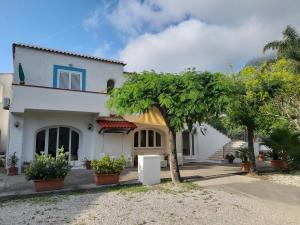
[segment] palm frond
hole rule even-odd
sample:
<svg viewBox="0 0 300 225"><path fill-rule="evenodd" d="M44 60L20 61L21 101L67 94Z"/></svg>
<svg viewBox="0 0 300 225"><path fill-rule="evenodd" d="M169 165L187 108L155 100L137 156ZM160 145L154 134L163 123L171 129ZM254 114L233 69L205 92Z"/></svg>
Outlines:
<svg viewBox="0 0 300 225"><path fill-rule="evenodd" d="M263 51L264 54L266 51L271 49L272 50L277 50L281 47L279 46L283 43L280 41L273 41L268 43L264 46Z"/></svg>

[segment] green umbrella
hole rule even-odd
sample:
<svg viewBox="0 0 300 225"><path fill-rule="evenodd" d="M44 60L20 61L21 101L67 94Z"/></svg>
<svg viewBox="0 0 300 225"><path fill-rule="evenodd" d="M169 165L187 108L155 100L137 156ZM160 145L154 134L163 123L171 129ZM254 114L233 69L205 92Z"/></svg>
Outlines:
<svg viewBox="0 0 300 225"><path fill-rule="evenodd" d="M21 63L19 63L19 76L20 84L25 84L25 77L23 69Z"/></svg>

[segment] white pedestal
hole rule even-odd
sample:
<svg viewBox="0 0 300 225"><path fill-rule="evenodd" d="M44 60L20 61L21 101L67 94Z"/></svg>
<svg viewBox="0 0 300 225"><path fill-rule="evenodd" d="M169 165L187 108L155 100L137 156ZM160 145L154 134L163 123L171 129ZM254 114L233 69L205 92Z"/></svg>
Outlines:
<svg viewBox="0 0 300 225"><path fill-rule="evenodd" d="M160 183L160 155L138 155L138 173L139 181L142 182L143 185L151 185Z"/></svg>

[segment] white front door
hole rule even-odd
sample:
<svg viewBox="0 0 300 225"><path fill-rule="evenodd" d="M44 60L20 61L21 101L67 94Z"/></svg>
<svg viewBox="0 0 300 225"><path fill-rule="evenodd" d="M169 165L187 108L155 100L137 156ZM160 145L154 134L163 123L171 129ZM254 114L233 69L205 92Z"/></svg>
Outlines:
<svg viewBox="0 0 300 225"><path fill-rule="evenodd" d="M194 145L195 147L194 140L194 135L189 132L190 131L186 131L188 130L182 132L182 141L183 155L184 159L195 159L195 150Z"/></svg>

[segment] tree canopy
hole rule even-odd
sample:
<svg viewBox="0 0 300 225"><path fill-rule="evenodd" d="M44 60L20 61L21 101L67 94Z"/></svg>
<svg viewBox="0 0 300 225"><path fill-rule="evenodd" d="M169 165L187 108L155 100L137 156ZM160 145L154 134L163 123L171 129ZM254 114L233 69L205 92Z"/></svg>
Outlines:
<svg viewBox="0 0 300 225"><path fill-rule="evenodd" d="M148 71L128 75L127 79L121 87L113 90L108 101L109 108L114 109L118 115L143 113L155 107L160 111L172 135L174 146L170 153L170 162L171 176L174 183L180 181L180 175L177 161L176 144L176 132L181 131L187 124L189 128L194 124L201 123L207 117L212 114L217 114L221 112L224 105L227 100L228 85L225 85L228 80L225 76L219 73L200 72L190 69L179 74L163 73L157 73L154 71Z"/></svg>

